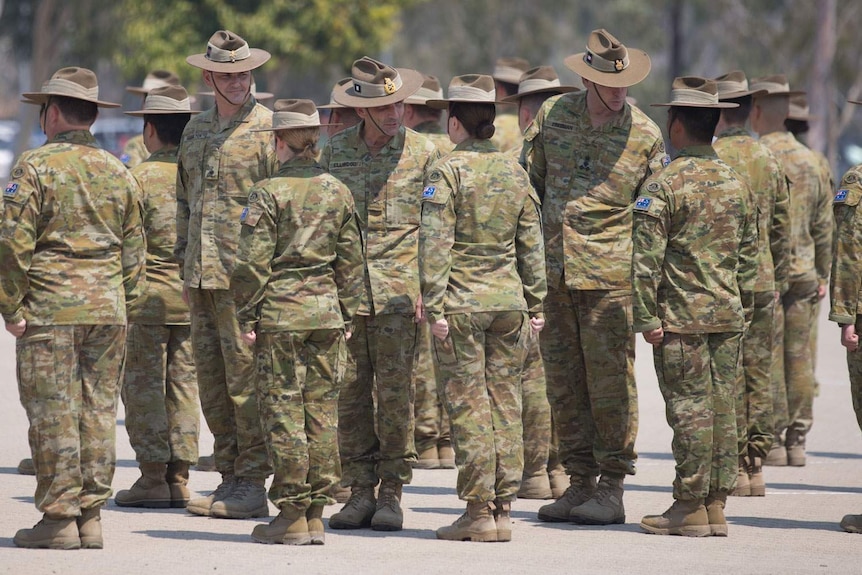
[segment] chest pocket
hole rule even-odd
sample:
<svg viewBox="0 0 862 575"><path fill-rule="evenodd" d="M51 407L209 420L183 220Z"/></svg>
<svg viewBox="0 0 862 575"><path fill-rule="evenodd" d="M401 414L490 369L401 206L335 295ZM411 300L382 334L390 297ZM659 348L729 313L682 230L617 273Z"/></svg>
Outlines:
<svg viewBox="0 0 862 575"><path fill-rule="evenodd" d="M386 227L393 227L418 226L420 222L422 197L415 192L422 187L422 171L419 165L399 166L390 174L385 186L385 198L377 197L368 207L369 215L374 207L385 210L384 218Z"/></svg>

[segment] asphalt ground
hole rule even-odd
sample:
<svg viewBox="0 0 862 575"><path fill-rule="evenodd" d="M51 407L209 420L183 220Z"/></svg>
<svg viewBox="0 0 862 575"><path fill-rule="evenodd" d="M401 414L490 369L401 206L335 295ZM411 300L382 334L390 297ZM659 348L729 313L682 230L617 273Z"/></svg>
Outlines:
<svg viewBox="0 0 862 575"><path fill-rule="evenodd" d="M0 334L0 477L0 572L27 574L113 574L180 575L234 573L346 574L571 573L744 573L759 574L862 573L862 536L844 533L837 524L845 513L862 513L862 437L852 409L845 359L836 324L827 323L825 306L821 311L817 376L820 383L805 467L766 468L767 496L760 498L729 498L728 506L729 537L690 538L644 534L638 525L642 515L662 513L672 502L671 485L674 475L671 438L648 347L639 339L636 365L640 402L637 475L626 480L626 524L602 527L541 523L535 514L544 501L520 500L513 505L514 530L512 542L492 544L436 541L434 529L452 522L465 510L455 493L456 470L416 470L411 484L404 487L405 530L396 533L327 530L325 546L296 547L258 544L250 540L251 529L262 520L229 520L198 517L181 510L123 509L110 502L102 511L105 545L103 550L54 551L16 549L11 540L17 529L33 526L41 516L33 505L34 478L16 474L18 460L29 456L26 416L18 400L14 362L14 340L7 333ZM118 414L115 491L129 487L139 475L124 426L122 405ZM192 470L190 489L204 494L219 483L219 474ZM204 424L200 451L209 453L213 441ZM326 519L341 506L327 507Z"/></svg>

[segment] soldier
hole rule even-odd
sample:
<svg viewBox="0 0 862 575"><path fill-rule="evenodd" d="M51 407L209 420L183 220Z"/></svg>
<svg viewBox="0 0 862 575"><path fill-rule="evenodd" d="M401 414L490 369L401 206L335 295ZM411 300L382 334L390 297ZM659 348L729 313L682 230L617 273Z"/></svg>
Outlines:
<svg viewBox="0 0 862 575"><path fill-rule="evenodd" d="M337 103L357 110L361 123L332 137L321 154L321 165L350 188L356 205L366 264L365 291L353 324L353 335L347 344L349 355L344 385L339 396L339 448L343 472L342 484L351 488L351 496L344 508L329 519L332 529L356 529L369 526L382 531L401 530L404 518L400 505L402 486L412 479L411 462L415 460L412 374L417 332L413 313L421 305L417 262L420 209L422 179L425 168L440 157L431 140L402 126L404 100L420 88L423 76L414 70L398 69L364 56L353 63L351 84L333 94ZM375 487L380 483L379 498L375 498Z"/></svg>
<svg viewBox="0 0 862 575"><path fill-rule="evenodd" d="M831 258L832 224L829 195L823 188L826 184L814 155L787 131L785 124L789 109L789 98L799 92L791 92L783 74L752 80L749 87L754 90L766 90L767 94L754 98L750 121L753 130L760 135L760 140L778 159L788 179L790 203L791 257L787 291L782 295L783 331L784 384L773 388L775 432L772 448L766 459L765 464L805 466L805 437L812 425L814 381L811 347L811 326L816 322L815 305L826 292ZM785 397L787 410L781 409Z"/></svg>
<svg viewBox="0 0 862 575"><path fill-rule="evenodd" d="M250 48L242 38L227 30L220 30L211 36L205 53L187 57L188 64L202 69L203 80L215 92L215 106L193 118L184 130L178 154L177 197L177 240L173 254L182 266L184 293L190 306L192 338L202 409L214 439L215 464L222 477L221 485L209 495L190 500L186 508L193 514L227 518L265 517L269 515L264 483L271 470L269 464L255 396L253 355L249 347L242 343L230 281L240 230L239 216L246 206L249 190L257 182L274 174L277 168L271 132L252 132L257 128L270 127L271 111L259 104L251 94L251 72L271 58L269 52Z"/></svg>
<svg viewBox="0 0 862 575"><path fill-rule="evenodd" d="M29 441L37 479L35 502L44 517L31 529L20 529L12 540L18 547L68 549L103 548L100 509L109 499L116 460L115 441L117 398L125 356L126 308L140 295L145 283L145 246L138 200L140 191L134 178L117 158L99 147L90 130L101 108L120 106L99 100L97 76L87 68L69 67L58 70L37 92L25 93L23 102L40 106L39 121L48 143L21 155L3 192L4 221L0 234L0 258L4 266L0 292L0 308L7 331L16 338L16 359L20 399L29 419Z"/></svg>
<svg viewBox="0 0 862 575"><path fill-rule="evenodd" d="M275 133L275 148L280 164L278 174L253 186L241 218L242 230L232 282L243 341L255 349L256 388L260 404L261 421L275 474L268 497L281 511L269 525L256 525L251 536L258 542L294 545L324 544L323 507L334 502L329 494L340 478L337 438L337 400L346 355L345 342L363 290L362 249L350 189L324 171L316 161L320 124L318 112L311 100L277 100L270 130Z"/></svg>
<svg viewBox="0 0 862 575"><path fill-rule="evenodd" d="M454 524L436 530L437 538L446 540L511 541L511 505L517 496L523 471L523 430L521 420L521 376L527 349L544 325L542 302L547 292L539 202L524 170L512 156L497 151L489 141L494 132L495 92L491 76L471 74L454 78L449 84L448 99L428 100L428 106L448 108L448 133L456 148L427 173L422 198L422 225L420 231L419 265L424 308L433 337L441 390L451 424L458 470L458 497L467 502L467 510Z"/></svg>
<svg viewBox="0 0 862 575"><path fill-rule="evenodd" d="M531 68L528 61L519 57L504 57L497 60L492 75L495 82L495 90L499 101L504 102L506 97L516 94L520 78L524 72ZM522 144L523 138L523 131L519 127L518 117L513 106L507 102L499 106L495 122L495 133L491 141L498 150L506 151Z"/></svg>
<svg viewBox="0 0 862 575"><path fill-rule="evenodd" d="M531 338L522 381L522 420L524 432L524 471L518 497L525 499L547 499L561 497L567 487L567 477L559 459L556 437L552 432L553 427L544 369L541 357L538 338ZM544 101L554 95L578 91L575 87L561 85L556 72L552 66L539 66L526 71L520 77L517 94L504 97L503 101L517 103L519 126L522 133L526 132ZM522 142L506 152L519 159L524 146Z"/></svg>
<svg viewBox="0 0 862 575"><path fill-rule="evenodd" d="M345 89L352 82L352 78L348 77L340 80L334 85L329 103L325 105L317 106L318 111L323 110L327 117L325 135L329 138L337 133L346 129L359 123L360 119L358 115L354 109L337 103L334 99L334 95L336 91Z"/></svg>
<svg viewBox="0 0 862 575"><path fill-rule="evenodd" d="M751 190L758 214L758 251L759 267L755 285L753 316L742 342L743 377L737 382L736 407L739 447L739 462L736 486L731 494L737 496L765 496L762 463L771 448L774 428L771 371L773 358L775 303L787 288L790 252L789 202L786 178L779 163L767 148L752 137L746 128L753 96L763 92L750 91L744 72L735 70L716 79L719 100L735 104L739 107L722 109L715 133L714 148L719 157L734 169Z"/></svg>
<svg viewBox="0 0 862 575"><path fill-rule="evenodd" d="M175 73L167 70L153 70L147 74L141 86L130 86L126 87L126 91L130 93L139 95L145 98L153 89L168 86L175 86L180 85L180 79ZM141 133L128 140L120 157L121 161L129 168L133 168L149 157L150 153L144 144L143 137Z"/></svg>
<svg viewBox="0 0 862 575"><path fill-rule="evenodd" d="M857 211L862 197L862 164L856 164L844 174L834 198L835 239L830 281L830 292L831 306L829 319L839 324L841 345L847 349L847 364L849 373L851 398L858 425L862 430L862 355L859 351L859 335L862 331L862 299L862 260L858 259L862 247L862 215ZM847 514L840 522L841 528L850 533L862 533L862 515ZM847 101L852 104L862 104L860 101Z"/></svg>
<svg viewBox="0 0 862 575"><path fill-rule="evenodd" d="M443 99L443 91L438 78L432 75L423 74L423 85L417 92L405 100L405 108L403 124L409 128L426 135L437 147L443 153L448 153L454 147L445 131L441 122L442 118L442 110L433 108L427 105L428 99Z"/></svg>
<svg viewBox="0 0 862 575"><path fill-rule="evenodd" d="M660 128L641 111L626 102L627 88L644 80L651 68L647 53L627 48L604 29L591 32L585 52L566 57L566 66L582 76L586 90L548 98L525 135L524 161L541 200L548 276L548 296L544 304L549 323L540 340L554 422L558 435L560 459L570 477L570 484L557 502L539 508L539 520L591 524L624 523L623 482L625 475L635 473L638 412L634 368L635 341L631 328L631 206L644 179L668 163ZM595 477L601 472L601 481L597 490Z"/></svg>
<svg viewBox="0 0 862 575"><path fill-rule="evenodd" d="M721 110L738 106L718 101L716 82L696 77L684 77L673 80L671 103L654 105L668 107L667 131L672 145L680 154L664 171L647 179L634 207L632 271L634 328L654 347L654 363L659 385L666 404L667 421L674 433L672 448L676 464L672 506L661 515L644 516L639 526L650 534L696 536L727 536L724 505L737 477L738 450L734 404L736 382L741 375L740 342L753 305L754 282L757 271L757 216L749 188L710 146Z"/></svg>
<svg viewBox="0 0 862 575"><path fill-rule="evenodd" d="M176 239L176 207L177 149L184 129L192 114L189 97L183 86L168 85L151 89L141 110L125 113L144 119L143 142L151 155L131 171L140 184L144 231L147 242L147 288L128 313L127 358L121 395L125 406L125 426L142 475L129 489L118 492L115 497L116 504L123 507L184 508L189 500L189 465L197 461L200 415L197 382L193 358L188 305L182 299L182 283L179 266L173 259L173 249Z"/></svg>

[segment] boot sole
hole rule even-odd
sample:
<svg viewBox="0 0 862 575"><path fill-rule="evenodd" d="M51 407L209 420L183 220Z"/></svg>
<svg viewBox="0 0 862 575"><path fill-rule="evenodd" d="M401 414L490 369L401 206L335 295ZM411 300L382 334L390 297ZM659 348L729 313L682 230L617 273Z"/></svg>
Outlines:
<svg viewBox="0 0 862 575"><path fill-rule="evenodd" d="M81 537L80 549L103 549L103 540L100 538L87 538Z"/></svg>
<svg viewBox="0 0 862 575"><path fill-rule="evenodd" d="M44 540L23 542L13 539L14 544L20 548L39 549L70 550L77 550L81 548L81 542L79 538L71 539L67 539L59 541L49 540Z"/></svg>
<svg viewBox="0 0 862 575"><path fill-rule="evenodd" d="M167 509L172 507L172 500L150 500L128 501L121 502L115 498L115 503L118 507L135 508Z"/></svg>
<svg viewBox="0 0 862 575"><path fill-rule="evenodd" d="M710 536L724 537L728 537L728 526L725 524L710 524L709 529L710 527Z"/></svg>
<svg viewBox="0 0 862 575"><path fill-rule="evenodd" d="M269 517L270 513L268 507L261 507L251 511L236 512L227 510L223 511L216 509L210 509L209 516L218 518L231 519L239 519L258 518Z"/></svg>
<svg viewBox="0 0 862 575"><path fill-rule="evenodd" d="M186 505L186 510L190 513L200 516L210 517L211 513L209 507L203 507L191 505Z"/></svg>
<svg viewBox="0 0 862 575"><path fill-rule="evenodd" d="M671 528L658 528L647 525L643 523L640 523L640 527L648 534L665 535L677 535L691 537L704 537L712 535L712 531L709 525L683 527L670 529Z"/></svg>
<svg viewBox="0 0 862 575"><path fill-rule="evenodd" d="M573 524L584 525L604 525L625 524L625 515L620 516L607 520L571 515L568 520Z"/></svg>
<svg viewBox="0 0 862 575"><path fill-rule="evenodd" d="M475 533L471 533L464 535L457 539L453 539L442 537L437 533L437 538L443 540L460 541L483 542L498 542L498 538L496 530L493 532Z"/></svg>
<svg viewBox="0 0 862 575"><path fill-rule="evenodd" d="M366 528L371 526L371 518L366 519L359 523L344 522L340 521L331 519L329 521L329 526L331 529L344 530L352 530Z"/></svg>

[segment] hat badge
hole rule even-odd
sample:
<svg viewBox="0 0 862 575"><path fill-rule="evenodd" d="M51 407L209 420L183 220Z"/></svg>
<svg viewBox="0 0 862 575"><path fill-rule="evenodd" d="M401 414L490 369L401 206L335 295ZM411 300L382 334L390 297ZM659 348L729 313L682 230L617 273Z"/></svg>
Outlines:
<svg viewBox="0 0 862 575"><path fill-rule="evenodd" d="M587 51L584 56L584 61L589 64L592 62L593 56L591 52Z"/></svg>
<svg viewBox="0 0 862 575"><path fill-rule="evenodd" d="M389 78L384 78L384 90L388 96L389 95L394 94L397 90L395 83Z"/></svg>
<svg viewBox="0 0 862 575"><path fill-rule="evenodd" d="M229 56L232 63L235 63L236 61L236 52L235 50L231 50Z"/></svg>
<svg viewBox="0 0 862 575"><path fill-rule="evenodd" d="M614 66L617 71L622 71L624 68L624 63L622 59L616 59L614 62Z"/></svg>

